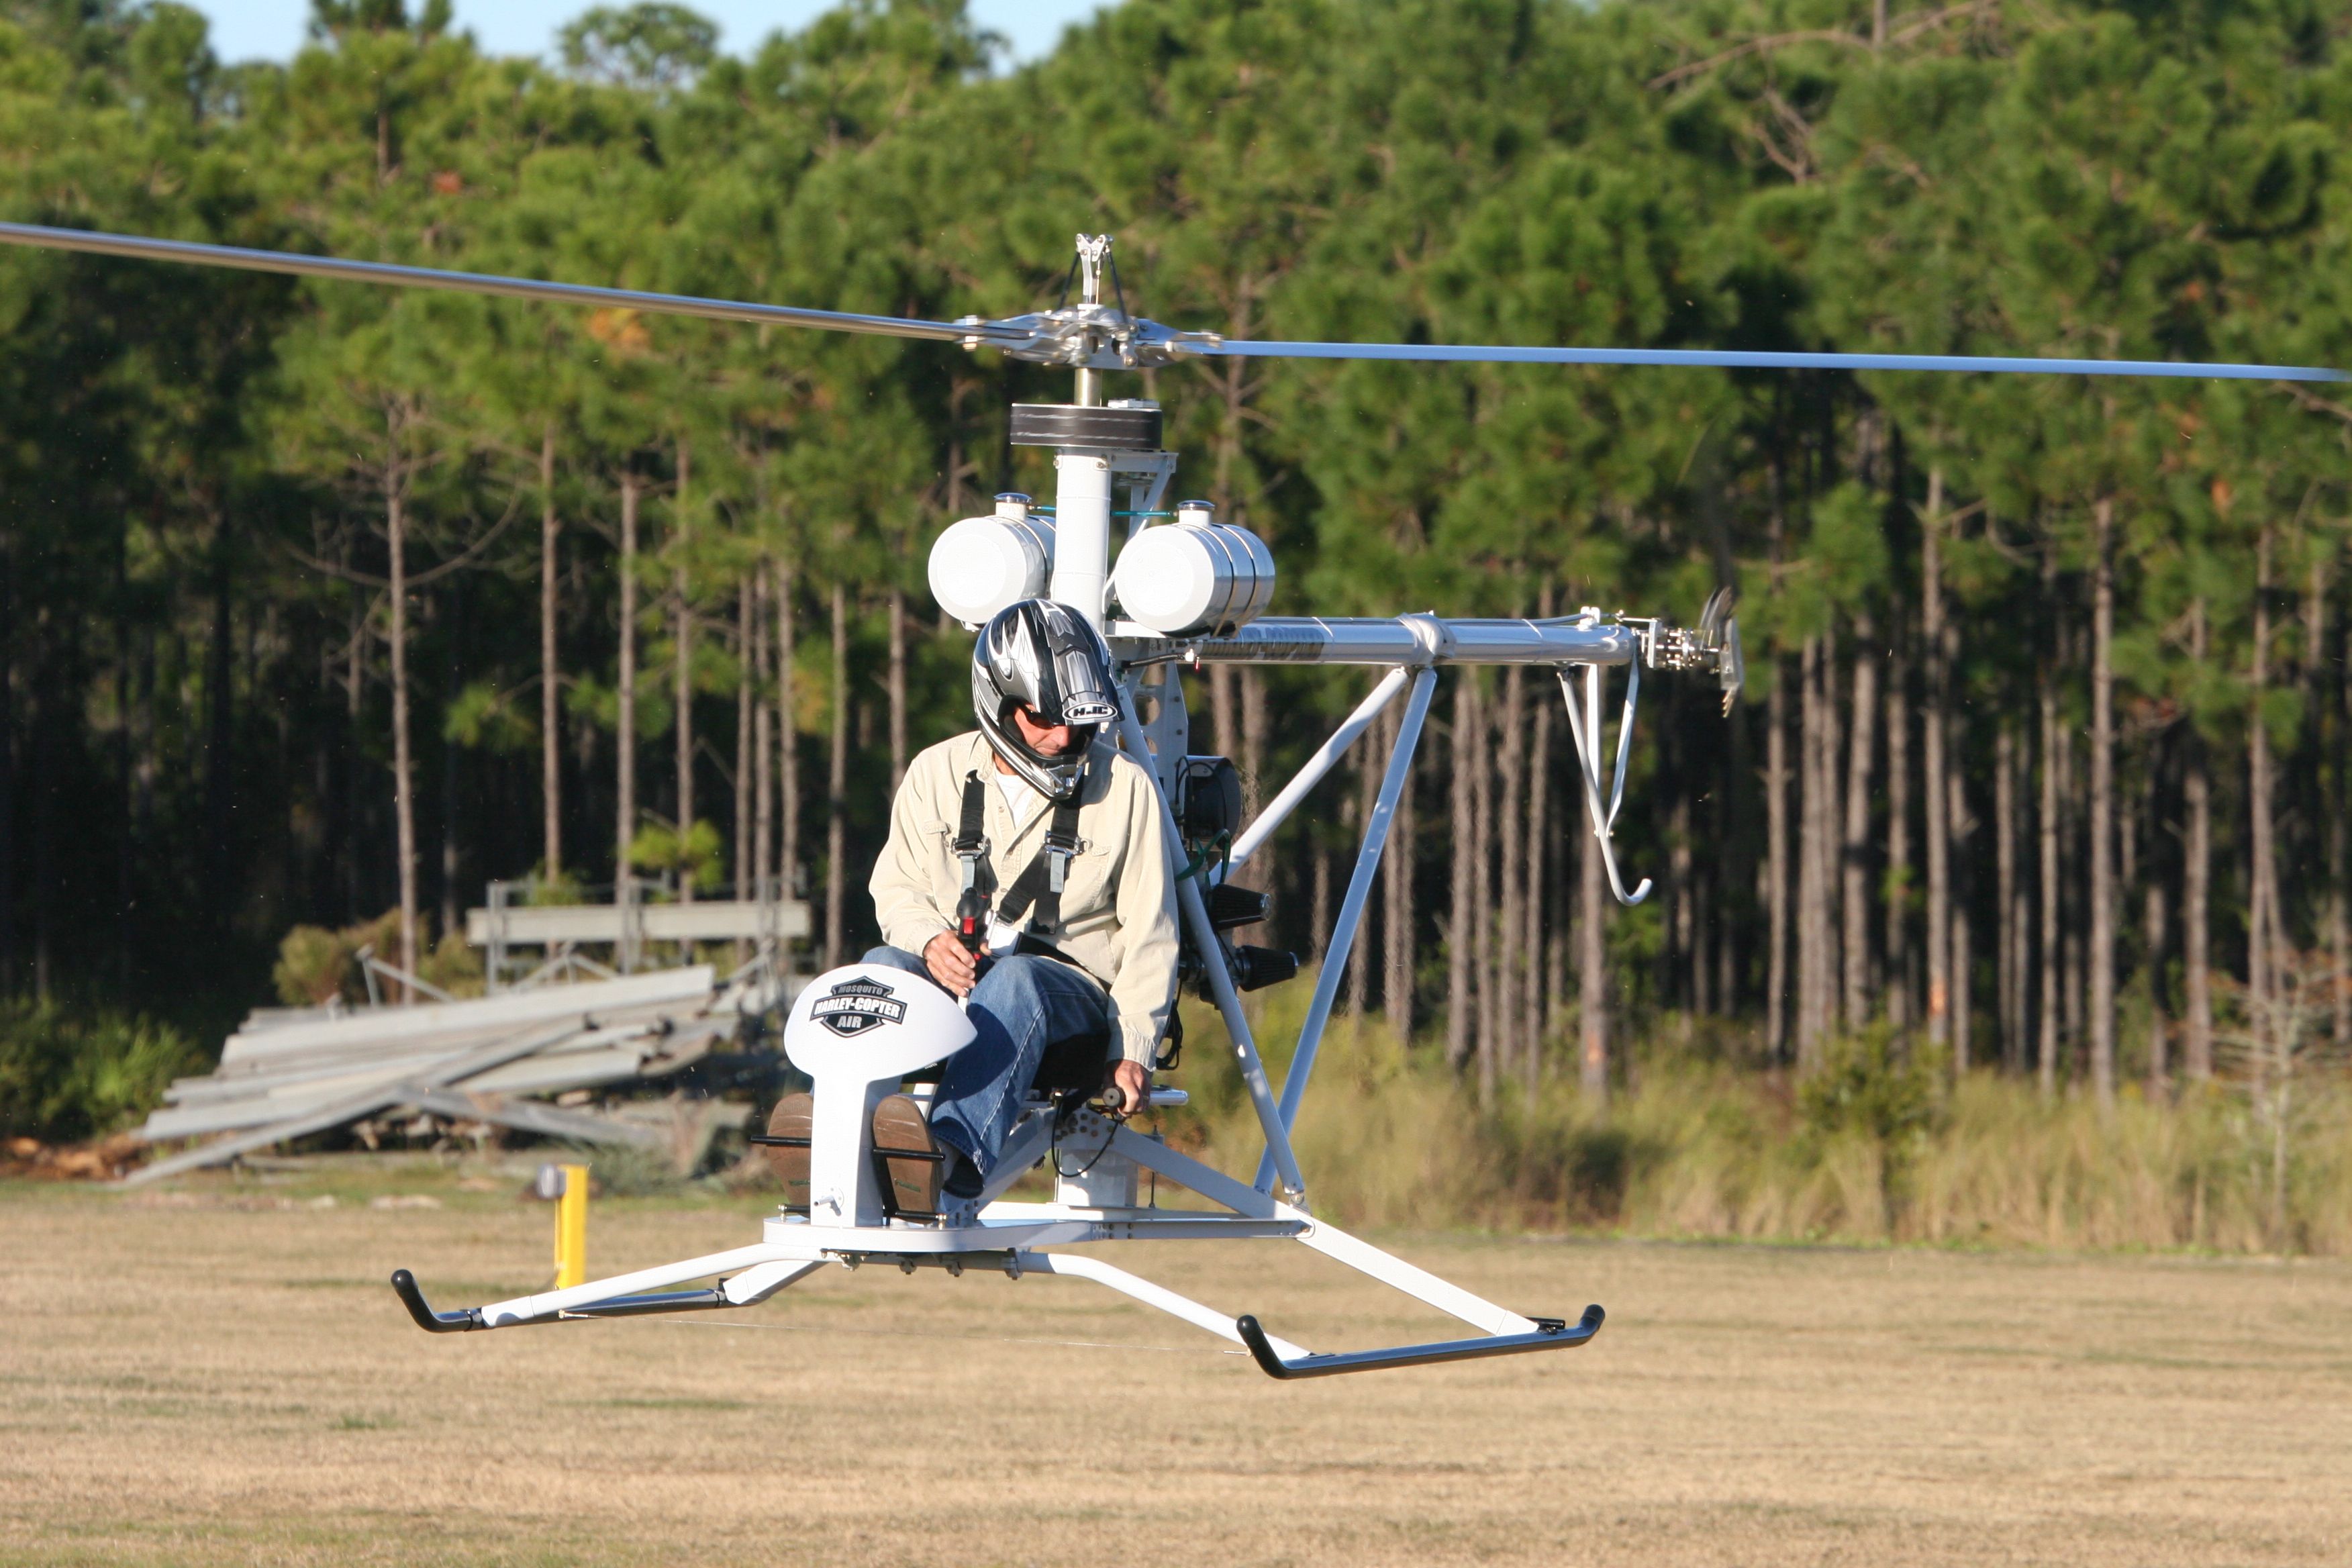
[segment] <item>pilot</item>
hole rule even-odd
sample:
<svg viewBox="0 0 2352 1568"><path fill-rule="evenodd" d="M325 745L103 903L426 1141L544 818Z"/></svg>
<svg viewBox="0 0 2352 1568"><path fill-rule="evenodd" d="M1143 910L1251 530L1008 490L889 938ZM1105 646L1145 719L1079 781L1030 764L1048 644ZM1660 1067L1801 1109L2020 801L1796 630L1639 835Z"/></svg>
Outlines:
<svg viewBox="0 0 2352 1568"><path fill-rule="evenodd" d="M968 1215L989 1178L1048 1047L1101 1041L1115 1109L1129 1113L1145 1106L1151 1063L1168 1021L1177 977L1176 897L1155 787L1144 769L1111 743L1119 710L1107 647L1094 627L1064 605L1037 598L999 612L978 635L971 668L977 729L929 747L914 759L894 799L889 838L869 880L884 942L862 961L922 973L964 1003L977 1037L946 1062L927 1124L912 1099L892 1095L875 1112L876 1148L889 1158L891 1208L903 1215ZM775 1149L790 1202L807 1200L805 1151ZM806 1137L807 1098L794 1095L777 1107L772 1134Z"/></svg>

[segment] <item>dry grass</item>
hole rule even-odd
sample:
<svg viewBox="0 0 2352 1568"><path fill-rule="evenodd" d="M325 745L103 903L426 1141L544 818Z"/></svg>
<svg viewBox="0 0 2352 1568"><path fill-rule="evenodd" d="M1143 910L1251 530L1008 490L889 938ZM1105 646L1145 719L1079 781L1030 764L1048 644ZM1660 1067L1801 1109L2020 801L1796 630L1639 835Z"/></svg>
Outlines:
<svg viewBox="0 0 2352 1568"><path fill-rule="evenodd" d="M1579 1228L1646 1237L1853 1242L1911 1241L2077 1249L2170 1249L2352 1258L2352 1082L2318 1074L2297 1090L2284 1201L2272 1186L2273 1126L2244 1089L2215 1083L2151 1102L2132 1084L2108 1111L2081 1095L2043 1101L2031 1081L1976 1073L1957 1088L1925 1062L1880 1061L1837 1076L1850 1096L1825 1100L1822 1086L1654 1046L1604 1111L1555 1079L1530 1105L1508 1084L1489 1113L1426 1043L1407 1051L1386 1028L1334 1019L1296 1136L1302 1169L1332 1197L1342 1223L1508 1230ZM1236 1174L1254 1172L1261 1145L1257 1127L1213 1016L1199 1020L1182 1079L1195 1103L1176 1125L1176 1137ZM1260 1032L1280 1081L1304 994L1273 994Z"/></svg>
<svg viewBox="0 0 2352 1568"><path fill-rule="evenodd" d="M1401 1249L1507 1302L1556 1311L1604 1301L1612 1321L1591 1347L1562 1355L1276 1385L1206 1338L1076 1281L828 1273L745 1313L428 1338L409 1326L382 1281L404 1263L452 1303L536 1286L545 1266L547 1210L441 1183L442 1209L223 1207L225 1200L300 1201L316 1186L202 1185L184 1207L31 1183L0 1185L1 1564L1072 1563L1801 1563L2332 1564L2352 1559L2351 1267L2347 1265L1416 1237ZM1245 1243L1112 1249L1118 1261L1326 1347L1423 1335L1437 1322L1296 1247ZM591 1222L593 1262L611 1269L739 1243L755 1233L754 1205L607 1203Z"/></svg>

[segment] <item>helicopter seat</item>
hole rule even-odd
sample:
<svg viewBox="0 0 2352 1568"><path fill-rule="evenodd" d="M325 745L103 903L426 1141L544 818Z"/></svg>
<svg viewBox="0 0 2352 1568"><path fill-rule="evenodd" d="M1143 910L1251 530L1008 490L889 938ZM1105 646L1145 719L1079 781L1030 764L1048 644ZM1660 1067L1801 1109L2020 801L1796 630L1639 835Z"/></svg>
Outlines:
<svg viewBox="0 0 2352 1568"><path fill-rule="evenodd" d="M809 1131L810 1169L809 1215L815 1223L843 1226L880 1226L887 1223L887 1195L871 1148L874 1110L910 1074L950 1058L972 1043L974 1027L953 999L933 984L886 964L858 963L825 972L805 986L794 1000L784 1028L785 1054L814 1083Z"/></svg>

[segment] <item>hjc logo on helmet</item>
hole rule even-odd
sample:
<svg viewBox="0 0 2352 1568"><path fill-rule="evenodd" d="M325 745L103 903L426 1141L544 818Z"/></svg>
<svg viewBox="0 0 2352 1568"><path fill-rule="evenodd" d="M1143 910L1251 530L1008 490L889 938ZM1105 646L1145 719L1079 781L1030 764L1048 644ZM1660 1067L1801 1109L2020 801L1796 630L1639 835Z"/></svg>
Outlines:
<svg viewBox="0 0 2352 1568"><path fill-rule="evenodd" d="M907 1007L888 984L861 976L832 986L829 994L814 1002L811 1017L836 1035L845 1037L856 1036L885 1024L899 1024L905 1020Z"/></svg>

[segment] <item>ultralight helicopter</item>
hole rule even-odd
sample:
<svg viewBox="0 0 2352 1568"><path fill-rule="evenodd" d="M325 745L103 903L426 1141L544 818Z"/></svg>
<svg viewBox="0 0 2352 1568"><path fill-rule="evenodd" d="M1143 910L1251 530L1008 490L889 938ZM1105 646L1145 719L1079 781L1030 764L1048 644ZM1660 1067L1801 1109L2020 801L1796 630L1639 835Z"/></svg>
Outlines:
<svg viewBox="0 0 2352 1568"><path fill-rule="evenodd" d="M1078 236L1073 274L1078 302L1008 319L939 321L721 300L5 223L0 242L36 247L946 342L1074 371L1075 402L1012 407L1012 443L1055 450L1055 504L1002 496L993 513L952 523L932 547L929 583L942 609L972 626L1018 600L1048 595L1084 616L1109 643L1120 688L1119 745L1154 777L1177 882L1189 980L1219 1011L1266 1144L1253 1183L1238 1182L1083 1100L1042 1074L969 1224L895 1214L871 1120L882 1098L973 1041L973 1027L945 993L891 971L854 964L815 977L798 993L783 1032L788 1057L814 1080L808 1206L770 1217L757 1244L453 1312L436 1310L406 1268L391 1282L416 1324L432 1332L753 1306L828 1265L1059 1275L1091 1280L1243 1346L1268 1375L1288 1379L1570 1348L1590 1342L1605 1317L1595 1304L1572 1321L1496 1306L1315 1215L1290 1140L1443 665L1525 665L1555 671L1563 689L1587 815L1612 892L1629 906L1647 897L1648 879L1627 890L1612 850L1643 669L1712 676L1728 710L1743 678L1740 641L1727 591L1718 590L1694 627L1598 609L1547 619L1271 616L1276 566L1263 542L1195 501L1162 510L1178 456L1163 448L1156 403L1104 397L1106 375L1221 356L1507 363L1976 372L2328 382L2352 379L2327 368L2163 362L1843 353L1246 341L1175 330L1127 313L1108 236ZM1087 1255L1065 1249L1092 1243L1179 1238L1291 1238L1471 1326L1472 1337L1320 1354ZM1265 918L1265 897L1231 883L1365 731L1402 695L1405 706L1284 1083L1276 1095L1239 996L1296 973L1291 956L1235 943L1230 933ZM1360 666L1383 671L1370 691L1254 819L1244 824L1232 763L1191 752L1181 671L1207 663ZM1009 1202L1004 1191L1049 1157L1056 1184L1051 1203ZM1615 667L1627 671L1612 759L1604 742L1603 682ZM1213 1206L1160 1207L1162 1180ZM1153 1089L1153 1105L1182 1104L1181 1089ZM1114 517L1128 523L1113 561Z"/></svg>

